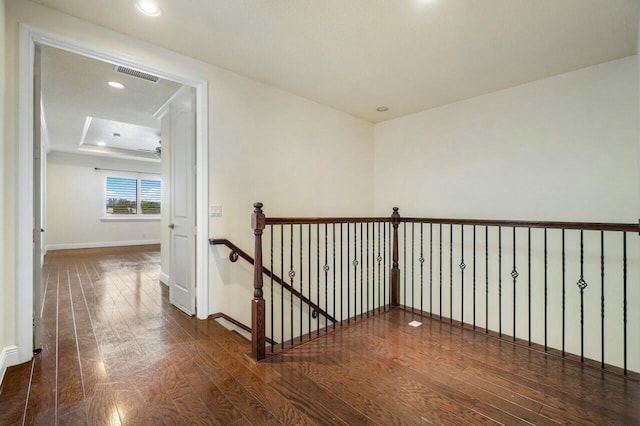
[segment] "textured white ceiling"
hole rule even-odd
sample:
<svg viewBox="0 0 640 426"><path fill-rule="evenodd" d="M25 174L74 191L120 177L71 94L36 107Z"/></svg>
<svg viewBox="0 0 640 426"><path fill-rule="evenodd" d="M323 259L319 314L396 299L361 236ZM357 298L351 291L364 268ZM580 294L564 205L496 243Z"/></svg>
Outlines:
<svg viewBox="0 0 640 426"><path fill-rule="evenodd" d="M156 0L165 12L161 17L152 18L136 13L135 0L36 0L41 4L137 38L228 69L371 121L376 122L634 54L637 42L638 0L188 0ZM386 114L375 111L381 104L391 108Z"/></svg>
<svg viewBox="0 0 640 426"><path fill-rule="evenodd" d="M49 142L52 150L65 151L78 151L83 138L87 117L99 117L95 124L101 124L102 130L121 133L119 140L95 134L99 129L94 127L87 129L85 144L93 145L99 136L107 143L107 147L132 150L145 149L154 149L157 145L160 123L153 115L182 85L162 79L157 83L152 83L115 72L114 65L49 47L42 46L42 102ZM126 87L120 90L108 86L106 82L114 80L123 83ZM140 126L147 128L146 133L140 134Z"/></svg>

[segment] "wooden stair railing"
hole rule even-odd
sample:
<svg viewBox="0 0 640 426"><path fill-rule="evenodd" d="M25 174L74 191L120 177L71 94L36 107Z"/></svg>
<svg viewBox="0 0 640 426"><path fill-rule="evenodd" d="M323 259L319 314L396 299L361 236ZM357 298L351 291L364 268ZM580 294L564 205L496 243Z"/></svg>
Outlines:
<svg viewBox="0 0 640 426"><path fill-rule="evenodd" d="M300 225L317 226L324 225L325 236L331 223L335 239L335 225L345 224L360 225L360 259L361 263L360 272L359 316L357 311L358 302L354 293L353 322L358 321L391 308L399 307L400 272L398 262L398 229L400 222L400 216L396 208L391 218L353 217L315 218L267 218L262 210L263 204L257 201L254 206L251 223L255 238L254 287L254 296L251 302L252 318L252 357L258 361L266 358L265 338L266 332L266 312L265 301L263 297L263 274L271 275L263 265L262 235L267 226L280 225ZM365 264L362 242L362 226L364 224L392 225L393 233L393 240L390 228L389 241L393 241L393 261L390 271L389 287L391 298L388 305L379 298L375 305L375 289L372 309L369 311L369 295L367 291L367 310L364 309L362 287L362 269ZM292 329L290 339L282 339L280 351L302 344L311 339L328 333L330 328L335 330L338 321L327 314L325 316L332 321L331 327L326 323L322 334L319 321L316 322L316 328L314 332L310 322L307 331L308 339L302 335L294 339ZM327 300L327 274L331 267L335 271L335 250L332 254L333 258L333 267L327 264L328 249L325 238L325 263L322 269L325 275L325 304ZM336 278L334 274L333 280L334 304L333 308L336 319L335 292ZM356 269L359 264L355 247L353 253L356 257L351 261ZM322 275L319 262L316 266L318 276ZM349 310L347 306L347 319L344 324L350 323ZM288 289L291 287L279 279L279 283ZM342 327L343 321L341 311L339 323ZM311 244L311 231L309 227L309 244ZM295 271L291 269L290 276L294 276ZM271 324L273 325L273 312L271 312ZM369 248L367 243L367 258L369 255ZM382 258L378 257L378 268ZM311 256L311 246L309 246L309 256ZM271 351L272 356L274 352L273 345Z"/></svg>
<svg viewBox="0 0 640 426"><path fill-rule="evenodd" d="M252 352L255 360L265 359L265 301L263 297L262 235L264 230L273 238L273 227L277 225L289 240L289 250L293 253L295 228L299 234L298 243L302 254L303 228L308 230L309 263L312 258L312 244L315 240L314 260L320 293L320 282L324 283L325 305L330 300L337 321L330 324L308 324L306 337L293 338L293 331L286 340L282 328L280 349L271 347L271 354L294 347L343 326L397 308L498 337L530 348L596 365L625 375L639 370L640 360L632 348L637 347L637 318L629 314L637 310L635 278L639 272L637 241L640 223L575 222L402 217L396 207L390 217L265 217L262 203L255 203L251 222L255 237L254 292L252 303ZM339 296L347 298L344 311L341 299L336 305L336 269L339 269ZM600 339L600 351L584 344ZM440 283L432 287L432 276L439 271ZM605 321L605 312L608 317L616 316L615 324ZM344 262L346 294L342 292ZM333 289L329 290L329 274L333 274ZM296 272L292 263L290 274L292 282ZM552 327L554 321L561 322L561 329ZM492 313L490 306L498 306L497 313ZM274 315L270 312L273 335ZM441 279L448 274L448 285ZM328 291L333 290L333 297L327 297Z"/></svg>
<svg viewBox="0 0 640 426"><path fill-rule="evenodd" d="M313 318L319 315L323 316L335 324L335 319L316 304L314 303L305 296L285 282L277 275L273 274L273 281L278 284L298 298L312 309L312 314ZM227 239L209 239L209 245L223 245L230 249L229 260L232 262L236 262L240 257L252 265L254 265L254 259L248 254L236 245ZM272 273L268 268L264 267L262 269L264 275L271 277Z"/></svg>

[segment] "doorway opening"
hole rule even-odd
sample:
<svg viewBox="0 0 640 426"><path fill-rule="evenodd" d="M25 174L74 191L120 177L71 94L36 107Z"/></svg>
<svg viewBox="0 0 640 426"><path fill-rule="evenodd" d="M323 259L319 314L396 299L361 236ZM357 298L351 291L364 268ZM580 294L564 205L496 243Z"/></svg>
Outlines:
<svg viewBox="0 0 640 426"><path fill-rule="evenodd" d="M19 286L17 313L19 358L21 362L27 361L38 344L38 319L42 308L42 257L48 249L64 249L162 243L162 281L170 285L171 302L182 310L201 319L207 317L207 196L208 191L205 82L132 62L125 58L27 27L21 29L21 63L20 110L20 117L20 187L27 190L17 209L31 214L19 215L18 282L34 282L34 287ZM127 92L133 109L114 101ZM28 228L33 243L27 245L23 238Z"/></svg>

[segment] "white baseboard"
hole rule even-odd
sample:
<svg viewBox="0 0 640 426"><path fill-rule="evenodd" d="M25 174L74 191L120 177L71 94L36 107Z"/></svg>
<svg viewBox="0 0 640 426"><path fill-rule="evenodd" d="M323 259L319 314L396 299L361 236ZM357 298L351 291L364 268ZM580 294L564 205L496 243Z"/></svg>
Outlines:
<svg viewBox="0 0 640 426"><path fill-rule="evenodd" d="M169 285L169 279L170 279L169 275L161 271L159 277L160 282L167 286Z"/></svg>
<svg viewBox="0 0 640 426"><path fill-rule="evenodd" d="M47 251L52 250L81 249L86 248L94 248L113 247L126 246L147 245L160 244L160 240L158 239L156 240L143 240L121 241L100 242L80 243L52 244L47 245Z"/></svg>
<svg viewBox="0 0 640 426"><path fill-rule="evenodd" d="M19 364L19 355L17 346L8 346L3 348L0 352L0 382L1 384L5 374L8 367Z"/></svg>

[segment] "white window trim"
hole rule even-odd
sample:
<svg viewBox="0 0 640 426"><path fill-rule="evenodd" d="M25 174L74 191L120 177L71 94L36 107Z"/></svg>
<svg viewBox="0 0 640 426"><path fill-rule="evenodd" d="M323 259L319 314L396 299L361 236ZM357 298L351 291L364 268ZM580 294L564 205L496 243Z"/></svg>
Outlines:
<svg viewBox="0 0 640 426"><path fill-rule="evenodd" d="M146 216L138 215L127 215L121 214L115 215L111 214L106 216L102 216L100 219L101 222L141 222L156 221L160 221L161 217L157 215L144 215Z"/></svg>
<svg viewBox="0 0 640 426"><path fill-rule="evenodd" d="M135 173L111 171L104 171L102 176L103 184L102 209L102 217L100 217L100 221L105 222L129 222L160 221L161 217L161 214L155 215L144 215L141 213L141 180L156 180L160 181L161 189L162 190L163 183L160 175L141 172ZM137 214L113 214L107 213L106 200L106 181L107 177L114 177L136 179L137 192L136 209ZM162 213L163 207L161 202L160 208Z"/></svg>

